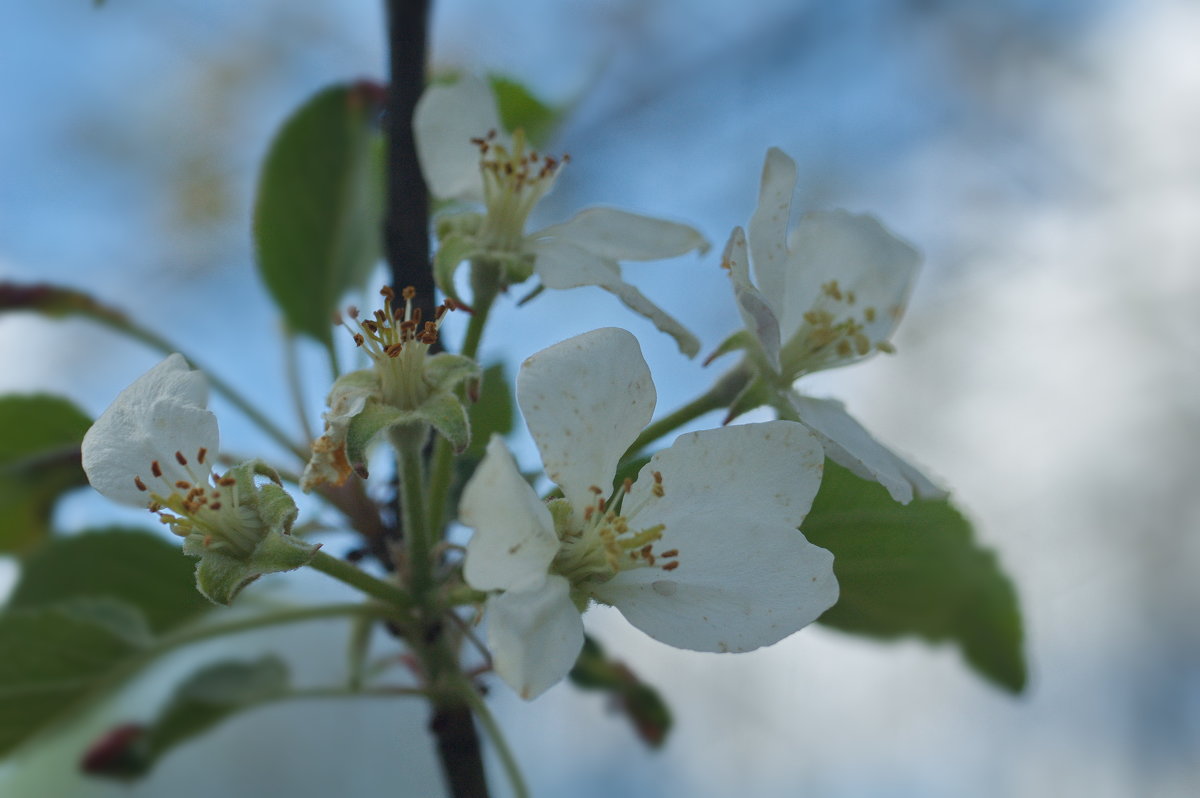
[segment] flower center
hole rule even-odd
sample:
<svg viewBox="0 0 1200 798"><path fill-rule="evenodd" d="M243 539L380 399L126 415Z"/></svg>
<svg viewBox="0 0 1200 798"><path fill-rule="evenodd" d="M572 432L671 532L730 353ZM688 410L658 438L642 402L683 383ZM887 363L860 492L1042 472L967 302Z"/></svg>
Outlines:
<svg viewBox="0 0 1200 798"><path fill-rule="evenodd" d="M486 213L480 233L481 242L487 251L519 254L527 219L533 207L551 188L562 166L570 159L566 154L560 159L542 155L531 149L527 151L524 131L519 128L513 134L511 150L498 142L496 130L489 131L486 137L471 139L479 147Z"/></svg>
<svg viewBox="0 0 1200 798"><path fill-rule="evenodd" d="M800 327L784 347L781 356L784 374L792 379L821 368L832 362L868 355L873 349L888 353L895 352L894 347L888 341L872 341L867 333L867 326L876 320L879 311L873 306L857 307L857 298L853 290L843 290L835 279L822 286L820 295L809 310L803 314Z"/></svg>
<svg viewBox="0 0 1200 798"><path fill-rule="evenodd" d="M137 488L148 495L147 507L179 537L198 536L205 547L244 558L252 553L264 534L262 521L253 509L240 505L237 481L231 477L217 477L206 463L207 449L199 448L193 465L182 452L175 452L174 463L165 468L157 459L150 462L147 478L135 474L134 483Z"/></svg>
<svg viewBox="0 0 1200 798"><path fill-rule="evenodd" d="M640 528L634 523L637 515L648 505L664 495L661 473L653 472L654 483L649 496L641 505L632 508L624 507L624 501L633 486L628 478L612 500L606 500L600 487L593 486L591 490L595 496L593 503L584 509L582 528L573 529L574 520L565 522L559 533L560 549L551 566L551 570L567 578L572 584L573 592L579 591L586 596L589 584L606 582L621 571L644 567L654 567L669 572L679 567L677 548L655 553L655 544L661 540L665 525L661 524Z"/></svg>
<svg viewBox="0 0 1200 798"><path fill-rule="evenodd" d="M359 320L359 311L353 307L348 308L347 313L357 330L342 322L352 333L356 345L364 350L373 360L380 378L383 402L402 409L414 409L428 397L430 388L424 376L425 360L428 350L438 339L438 332L447 311L458 307L454 300L448 299L435 310L435 320L422 322L421 309L412 306L416 291L411 285L400 292L404 302L402 314L397 315L394 308L395 292L386 285L379 293L386 299L383 309L375 311L372 319Z"/></svg>

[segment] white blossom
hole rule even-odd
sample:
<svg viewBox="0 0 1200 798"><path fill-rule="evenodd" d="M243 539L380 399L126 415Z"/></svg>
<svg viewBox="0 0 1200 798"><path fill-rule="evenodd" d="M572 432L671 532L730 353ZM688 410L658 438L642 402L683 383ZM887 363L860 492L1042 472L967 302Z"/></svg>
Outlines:
<svg viewBox="0 0 1200 798"><path fill-rule="evenodd" d="M184 540L184 553L200 558L197 568L197 587L212 600L226 605L248 584L263 573L291 570L305 564L318 548L289 535L297 511L274 471L256 461L241 464L218 476L211 470L218 453L219 438L216 417L206 409L208 386L203 373L190 369L182 355L172 354L123 390L86 433L82 443L82 465L90 483L104 496L120 503L147 508ZM257 477L267 477L267 484L256 484Z"/></svg>
<svg viewBox="0 0 1200 798"><path fill-rule="evenodd" d="M435 85L426 90L415 111L414 128L418 154L427 184L436 198L483 205L484 213L450 216L439 228L440 242L436 268L441 288L453 296L453 272L462 261L480 257L501 265L505 283L521 283L535 272L544 288L556 289L595 286L605 289L675 339L681 351L691 357L699 351L699 342L688 330L623 279L619 262L663 259L708 249L708 241L690 226L605 207L587 208L565 222L527 233L527 219L538 201L549 192L567 160L534 152L520 129L504 135L493 94L481 80L466 76L452 85Z"/></svg>
<svg viewBox="0 0 1200 798"><path fill-rule="evenodd" d="M772 644L810 623L838 599L830 553L809 543L798 530L819 487L823 465L822 446L803 425L781 420L685 434L651 458L634 479L612 487L620 459L653 414L656 392L636 339L623 329L605 328L573 338L532 356L521 366L517 398L548 474L564 496L544 504L524 479L503 442L497 436L463 493L459 519L473 530L463 571L473 588L491 593L487 603L488 635L497 672L523 697L533 698L566 676L583 644L582 612L593 601L614 606L636 627L666 644L699 651L741 652Z"/></svg>
<svg viewBox="0 0 1200 798"><path fill-rule="evenodd" d="M944 493L914 467L879 443L836 400L811 398L794 389L793 383L807 374L852 363L879 351L894 352L890 339L904 311L918 269L919 256L913 248L890 233L873 217L837 211L807 213L789 234L791 206L797 176L795 163L783 152L772 147L764 165L759 200L749 226L749 247L742 229L736 227L726 247L723 262L729 270L740 314L750 335L738 341L749 350L771 392L821 439L830 458L862 477L880 482L897 501L907 503L916 494L927 498Z"/></svg>

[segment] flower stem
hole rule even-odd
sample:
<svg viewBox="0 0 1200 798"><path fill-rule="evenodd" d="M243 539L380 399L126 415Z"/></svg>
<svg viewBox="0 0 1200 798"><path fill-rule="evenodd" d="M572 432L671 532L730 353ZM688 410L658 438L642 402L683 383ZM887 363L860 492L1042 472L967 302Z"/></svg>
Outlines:
<svg viewBox="0 0 1200 798"><path fill-rule="evenodd" d="M748 367L741 364L725 374L704 394L647 426L628 449L623 459L635 455L648 445L668 433L709 412L728 406L746 386L752 378L752 374Z"/></svg>
<svg viewBox="0 0 1200 798"><path fill-rule="evenodd" d="M410 609L413 604L412 597L400 587L387 581L376 578L349 563L318 550L309 562L309 566L351 586L370 596L399 609Z"/></svg>
<svg viewBox="0 0 1200 798"><path fill-rule="evenodd" d="M440 540L444 530L447 498L453 476L453 453L451 445L444 437L438 435L430 467L429 524L430 534ZM489 287L476 284L472 299L474 304L460 354L471 359L476 358L486 323L497 294L494 286Z"/></svg>
<svg viewBox="0 0 1200 798"><path fill-rule="evenodd" d="M432 578L431 545L427 519L423 472L424 466L420 442L414 436L402 433L392 435L398 458L400 500L402 511L402 532L407 548L409 590L419 605L425 606L429 603Z"/></svg>
<svg viewBox="0 0 1200 798"><path fill-rule="evenodd" d="M207 624L191 629L185 629L162 638L138 658L140 664L179 648L215 638L263 628L326 618L357 617L382 617L395 612L394 608L369 603L367 604L328 604L309 607L294 607L218 624Z"/></svg>
<svg viewBox="0 0 1200 798"><path fill-rule="evenodd" d="M516 798L528 798L529 793L519 766L511 750L501 729L490 712L484 700L470 683L463 683L462 695L477 717L481 725L494 746L513 789L513 793Z"/></svg>

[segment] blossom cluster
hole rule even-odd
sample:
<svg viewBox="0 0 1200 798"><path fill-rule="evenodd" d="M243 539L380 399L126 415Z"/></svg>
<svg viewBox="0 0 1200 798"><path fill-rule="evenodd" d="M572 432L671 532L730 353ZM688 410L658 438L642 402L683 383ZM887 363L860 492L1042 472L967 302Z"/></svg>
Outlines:
<svg viewBox="0 0 1200 798"><path fill-rule="evenodd" d="M705 652L741 652L772 644L813 622L839 599L831 553L810 543L802 532L828 458L885 487L898 502L941 493L918 469L874 439L837 401L809 396L796 387L804 376L885 352L907 302L919 262L918 253L871 217L840 211L810 213L790 223L797 167L783 152L771 148L763 167L759 199L746 231L734 227L722 257L743 324L709 358L739 352L744 382L720 428L685 433L644 460L634 446L656 411L656 390L636 337L619 327L599 329L544 348L520 366L515 396L553 491L541 498L501 438L493 437L461 493L456 520L472 531L460 564L461 578L480 595L494 670L521 696L533 699L568 675L584 643L583 613L592 603L613 606L636 628L671 646ZM429 188L443 201L434 274L448 299L431 321L414 317L411 292L402 292L403 311L392 308L397 295L385 288L385 308L362 320L352 311L353 339L370 358L366 368L340 376L329 393L325 430L312 444L312 457L298 485L305 490L340 486L355 473L365 477L365 450L382 432L420 447L434 431L462 452L471 437L463 399L481 373L473 358L429 351L448 310L460 307L454 275L464 263L498 289L536 277L544 289L600 286L671 336L688 357L700 351L699 339L622 278L621 261L663 259L708 249L705 237L686 225L607 208L587 208L563 223L527 231L532 208L553 186L568 159L536 153L521 131L503 132L495 102L486 84L470 78L427 90L413 124ZM205 378L174 354L131 385L98 420L83 443L84 466L94 487L115 500L147 507L187 541L185 550L198 557L201 589L225 604L258 575L303 566L317 548L290 535L297 512L274 471L253 462L213 475L218 442L215 417L205 407ZM762 405L775 409L777 420L743 424L727 423Z"/></svg>

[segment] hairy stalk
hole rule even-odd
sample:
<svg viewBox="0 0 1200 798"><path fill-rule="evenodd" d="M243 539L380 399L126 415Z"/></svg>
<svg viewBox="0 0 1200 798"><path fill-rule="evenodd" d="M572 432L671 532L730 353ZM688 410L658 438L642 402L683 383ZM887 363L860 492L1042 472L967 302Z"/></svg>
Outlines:
<svg viewBox="0 0 1200 798"><path fill-rule="evenodd" d="M453 477L453 453L451 445L445 438L438 436L434 449L430 472L429 527L431 535L440 540L444 531L447 499ZM460 354L473 359L477 357L478 350L490 311L498 294L496 284L498 277L498 268L493 281L473 280L473 308ZM472 264L473 273L479 267Z"/></svg>
<svg viewBox="0 0 1200 798"><path fill-rule="evenodd" d="M628 449L623 459L635 455L648 445L668 433L709 412L729 406L752 378L752 374L748 366L743 363L725 374L704 394L647 426Z"/></svg>
<svg viewBox="0 0 1200 798"><path fill-rule="evenodd" d="M485 702L471 684L467 683L463 685L463 695L475 713L495 748L512 787L515 798L528 798L529 793L519 766L502 731L492 715Z"/></svg>
<svg viewBox="0 0 1200 798"><path fill-rule="evenodd" d="M400 587L390 582L373 577L352 564L318 550L310 561L309 566L351 586L370 596L400 609L409 609L413 604L412 597Z"/></svg>

